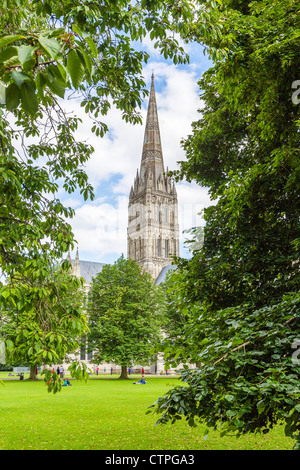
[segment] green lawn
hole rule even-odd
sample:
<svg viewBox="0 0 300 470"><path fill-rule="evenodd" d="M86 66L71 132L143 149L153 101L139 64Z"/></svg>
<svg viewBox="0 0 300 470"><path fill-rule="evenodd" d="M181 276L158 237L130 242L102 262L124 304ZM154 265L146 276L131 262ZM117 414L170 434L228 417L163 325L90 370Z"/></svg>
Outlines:
<svg viewBox="0 0 300 470"><path fill-rule="evenodd" d="M238 439L234 437L220 437L218 432L211 432L206 440L203 439L204 428L200 427L191 429L183 420L173 425L155 426L156 416L152 414L144 415L148 407L171 386L178 383L177 378L147 378L147 385L132 385L133 380L121 381L108 377L104 378L93 378L86 383L74 380L71 387L64 387L57 395L49 394L42 379L36 382L13 380L5 380L4 387L0 385L0 450L38 450L42 449L71 450L99 449L110 450L199 450L205 449L216 450L223 449L288 450L292 448L293 441L285 437L283 427L277 427L266 435L249 436Z"/></svg>

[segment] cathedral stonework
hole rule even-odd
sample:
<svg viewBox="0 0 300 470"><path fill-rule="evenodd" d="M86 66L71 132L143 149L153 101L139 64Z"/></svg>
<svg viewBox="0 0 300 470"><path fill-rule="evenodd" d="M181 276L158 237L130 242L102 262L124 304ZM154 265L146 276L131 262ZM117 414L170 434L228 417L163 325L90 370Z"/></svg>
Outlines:
<svg viewBox="0 0 300 470"><path fill-rule="evenodd" d="M174 184L164 167L163 155L160 134L153 75L152 76L151 89L150 93L140 168L137 173L129 195L127 241L128 258L136 260L138 264L156 280L164 267L172 265L172 255L179 256L179 237L177 192Z"/></svg>

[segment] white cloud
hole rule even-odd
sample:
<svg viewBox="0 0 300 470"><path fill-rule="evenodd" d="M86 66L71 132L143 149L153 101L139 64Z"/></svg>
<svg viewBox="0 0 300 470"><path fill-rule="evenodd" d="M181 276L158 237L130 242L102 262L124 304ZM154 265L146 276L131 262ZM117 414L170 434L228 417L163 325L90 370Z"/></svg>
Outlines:
<svg viewBox="0 0 300 470"><path fill-rule="evenodd" d="M179 204L179 215L178 213L180 227L182 227L182 231L199 225L204 226L204 221L201 214L204 208L209 206L213 204L209 196L207 189L201 187L195 183L186 183L182 182L176 185Z"/></svg>
<svg viewBox="0 0 300 470"><path fill-rule="evenodd" d="M126 256L127 250L127 211L128 201L126 197L119 197L117 206L103 202L89 203L83 205L76 211L76 215L71 224L77 241L81 258L93 261L105 261L109 259L117 259L123 252Z"/></svg>

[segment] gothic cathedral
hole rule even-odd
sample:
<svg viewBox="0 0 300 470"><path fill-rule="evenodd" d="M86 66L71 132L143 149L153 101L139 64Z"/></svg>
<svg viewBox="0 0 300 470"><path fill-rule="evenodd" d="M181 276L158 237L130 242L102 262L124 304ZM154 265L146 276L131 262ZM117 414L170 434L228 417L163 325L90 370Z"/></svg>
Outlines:
<svg viewBox="0 0 300 470"><path fill-rule="evenodd" d="M129 197L127 239L127 257L136 260L143 270L150 273L157 284L163 282L168 271L176 268L172 263L172 255L179 256L179 235L177 191L168 174L168 167L165 173L159 126L153 75L151 85L140 168L137 172ZM82 277L85 281L85 285L87 292L93 279L102 269L105 263L92 262L81 260L77 248L76 259L72 261L69 253L68 259L72 265L72 273L79 278Z"/></svg>
<svg viewBox="0 0 300 470"><path fill-rule="evenodd" d="M171 265L171 255L179 256L179 236L177 191L168 174L168 167L165 173L158 117L154 84L154 75L152 79L142 153L140 168L137 172L129 197L127 240L128 258L133 259L156 280L164 268Z"/></svg>

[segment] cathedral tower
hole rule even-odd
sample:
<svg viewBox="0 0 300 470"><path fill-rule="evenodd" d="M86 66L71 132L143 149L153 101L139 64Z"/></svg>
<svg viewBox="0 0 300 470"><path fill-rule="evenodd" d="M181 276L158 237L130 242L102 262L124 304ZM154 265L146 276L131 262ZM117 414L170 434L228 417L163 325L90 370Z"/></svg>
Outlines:
<svg viewBox="0 0 300 470"><path fill-rule="evenodd" d="M156 279L164 267L172 263L171 255L179 256L179 235L177 194L175 186L170 177L165 173L158 118L154 82L154 76L152 75L151 89L150 93L144 139L140 168L137 172L129 197L127 238L128 242L128 257L137 261L139 265Z"/></svg>

